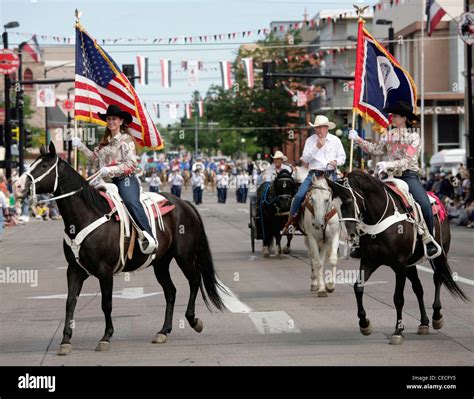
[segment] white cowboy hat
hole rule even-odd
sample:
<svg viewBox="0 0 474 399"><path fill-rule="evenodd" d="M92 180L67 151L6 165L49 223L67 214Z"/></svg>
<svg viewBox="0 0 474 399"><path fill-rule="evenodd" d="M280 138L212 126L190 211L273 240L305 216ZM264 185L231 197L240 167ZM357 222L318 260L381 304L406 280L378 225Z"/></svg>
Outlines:
<svg viewBox="0 0 474 399"><path fill-rule="evenodd" d="M322 115L317 115L315 119L314 124L310 122L309 123L310 126L312 127L327 126L329 130L330 129L334 129L336 126L337 125L333 122L329 121L329 120L326 116Z"/></svg>
<svg viewBox="0 0 474 399"><path fill-rule="evenodd" d="M274 159L282 159L284 163L285 162L287 161L287 157L280 151L276 151L274 155L271 157Z"/></svg>

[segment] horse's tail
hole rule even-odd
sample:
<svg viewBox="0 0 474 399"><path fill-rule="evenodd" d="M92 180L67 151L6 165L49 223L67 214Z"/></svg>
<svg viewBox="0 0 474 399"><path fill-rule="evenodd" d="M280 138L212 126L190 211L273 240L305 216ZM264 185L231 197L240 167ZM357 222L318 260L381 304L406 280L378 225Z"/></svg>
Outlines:
<svg viewBox="0 0 474 399"><path fill-rule="evenodd" d="M220 291L226 295L227 291L222 285L219 280L215 270L207 236L201 216L194 206L189 202L188 202L198 217L201 231L198 238L196 256L196 265L202 277L200 287L203 299L208 309L211 310L209 300L217 309L222 311L226 309L219 292Z"/></svg>
<svg viewBox="0 0 474 399"><path fill-rule="evenodd" d="M439 273L442 283L447 289L453 297L460 299L466 302L470 301L470 300L460 287L457 284L453 276L446 256L442 255L437 258L429 261L435 273Z"/></svg>

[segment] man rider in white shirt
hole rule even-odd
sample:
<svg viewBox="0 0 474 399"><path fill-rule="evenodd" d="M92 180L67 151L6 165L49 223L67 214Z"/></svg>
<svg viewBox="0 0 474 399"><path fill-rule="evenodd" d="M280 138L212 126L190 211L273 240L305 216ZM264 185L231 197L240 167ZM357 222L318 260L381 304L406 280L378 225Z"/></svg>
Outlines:
<svg viewBox="0 0 474 399"><path fill-rule="evenodd" d="M295 226L298 218L299 210L307 192L311 188L312 184L313 175L319 176L323 175L336 181L336 172L337 166L344 165L346 158L345 150L339 138L335 135L329 134L329 130L336 128L335 123L329 121L327 117L322 115L316 116L314 124L310 122L309 125L315 129L315 134L311 136L306 140L301 160L306 167L310 170L306 178L300 186L293 200L288 221L284 227L283 234L288 234L291 226Z"/></svg>

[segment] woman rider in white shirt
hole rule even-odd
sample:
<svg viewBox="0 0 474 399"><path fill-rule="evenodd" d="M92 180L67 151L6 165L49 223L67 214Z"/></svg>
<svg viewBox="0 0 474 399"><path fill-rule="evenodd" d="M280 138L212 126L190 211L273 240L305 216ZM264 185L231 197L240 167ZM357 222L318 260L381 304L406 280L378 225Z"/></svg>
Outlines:
<svg viewBox="0 0 474 399"><path fill-rule="evenodd" d="M158 243L153 237L152 230L140 200L140 183L134 173L138 165L136 157L135 144L128 130L128 126L133 119L131 114L122 110L116 105L109 105L106 114L98 113L99 117L107 123L105 133L99 144L92 152L76 136L71 143L86 155L89 160L99 164L100 174L105 182L112 182L117 185L120 194L133 219L142 231L139 235L141 236L140 245L143 253L150 254L156 250Z"/></svg>
<svg viewBox="0 0 474 399"><path fill-rule="evenodd" d="M359 137L357 131L351 130L349 134L349 139L353 140L366 152L378 155L387 155L389 160L377 163L376 168L379 172L385 171L388 169L393 169L395 177L404 181L408 184L409 190L416 202L420 204L421 209L428 228L429 234L424 237L428 257L431 258L437 255L438 249L434 243L433 234L433 227L434 225L431 205L427 194L420 180L419 173L420 169L418 161L421 151L421 146L420 137L415 126L419 118L413 113L411 105L400 101L391 107L387 108L386 112L392 114L392 129L382 136L379 142L373 143L366 141ZM350 255L354 257L359 257L359 252L356 251Z"/></svg>

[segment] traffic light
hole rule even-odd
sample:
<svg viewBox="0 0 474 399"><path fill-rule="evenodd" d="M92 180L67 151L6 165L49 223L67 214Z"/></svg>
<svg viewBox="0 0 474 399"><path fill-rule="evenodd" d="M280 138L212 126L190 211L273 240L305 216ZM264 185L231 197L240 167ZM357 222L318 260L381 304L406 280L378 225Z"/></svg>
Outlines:
<svg viewBox="0 0 474 399"><path fill-rule="evenodd" d="M264 62L262 63L263 71L263 88L266 89L274 89L275 87L275 80L273 76L269 75L275 73L276 65L274 61L270 61L272 62Z"/></svg>
<svg viewBox="0 0 474 399"><path fill-rule="evenodd" d="M11 145L18 144L19 142L19 127L16 127L11 129Z"/></svg>
<svg viewBox="0 0 474 399"><path fill-rule="evenodd" d="M134 88L135 86L135 73L134 69L135 65L133 64L123 64L122 66L122 70L124 74L128 79L132 85Z"/></svg>
<svg viewBox="0 0 474 399"><path fill-rule="evenodd" d="M33 145L33 133L30 131L32 130L25 130L25 148L31 148Z"/></svg>

